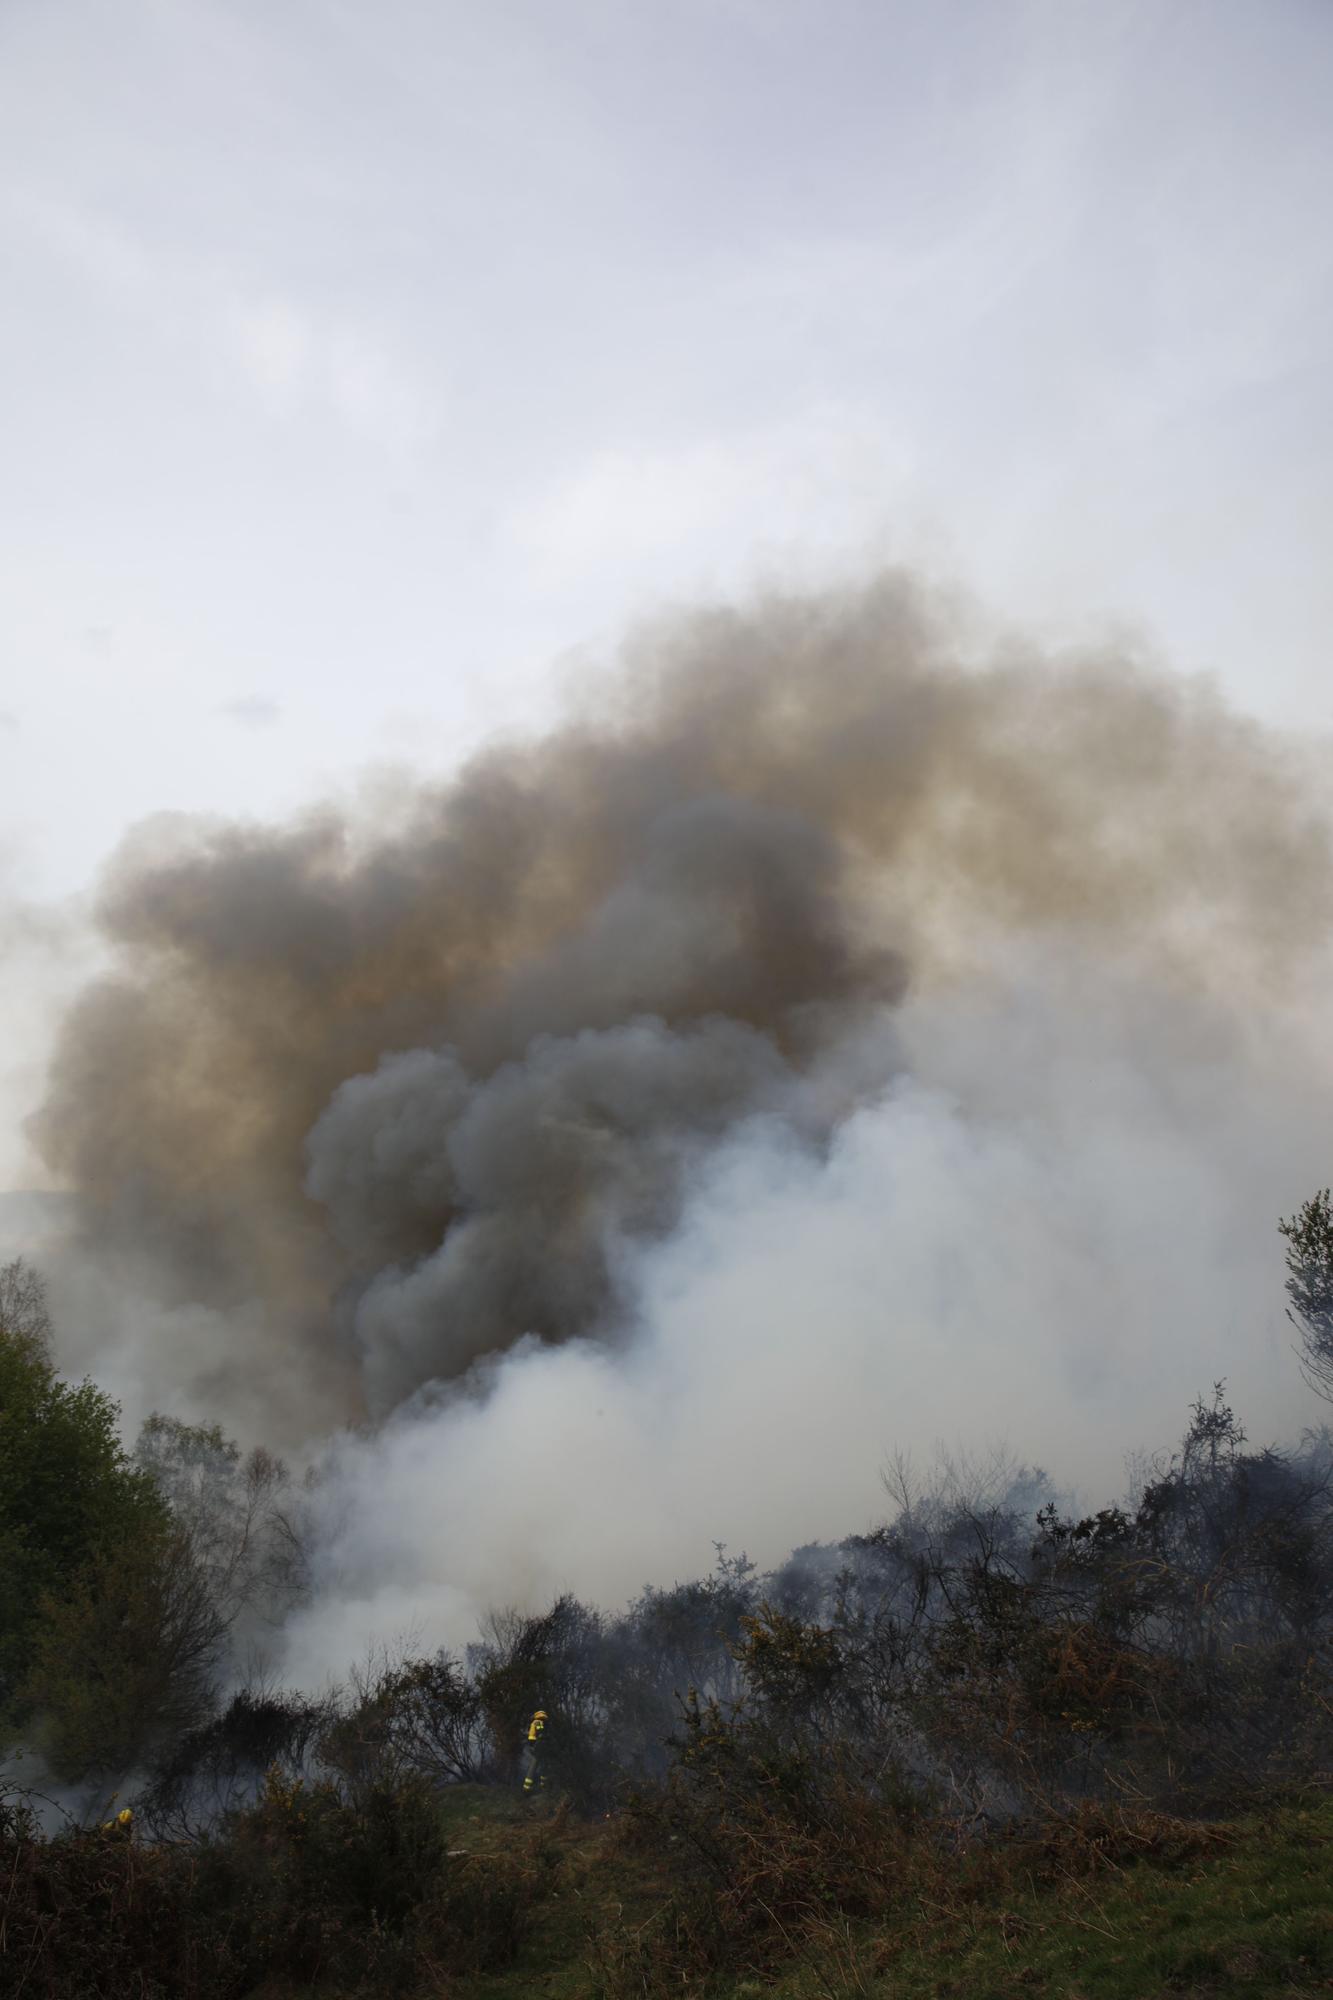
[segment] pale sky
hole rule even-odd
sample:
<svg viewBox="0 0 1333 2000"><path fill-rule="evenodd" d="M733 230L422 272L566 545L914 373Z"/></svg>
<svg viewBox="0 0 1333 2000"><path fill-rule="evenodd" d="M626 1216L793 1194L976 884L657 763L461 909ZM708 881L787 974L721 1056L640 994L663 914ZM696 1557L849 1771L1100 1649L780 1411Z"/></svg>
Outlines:
<svg viewBox="0 0 1333 2000"><path fill-rule="evenodd" d="M0 198L3 568L0 584L0 835L38 896L83 885L128 821L157 808L278 811L372 759L449 762L481 734L544 712L555 659L671 596L915 555L1028 622L1078 631L1111 616L1145 628L1183 669L1216 671L1243 704L1290 722L1333 722L1324 651L1333 608L1333 11L1324 0L1051 0L652 0L376 0L5 0L0 12Z"/></svg>
<svg viewBox="0 0 1333 2000"><path fill-rule="evenodd" d="M38 904L85 889L126 825L158 809L280 813L386 759L442 770L490 732L551 713L561 666L660 604L773 576L813 581L905 557L966 584L1004 615L1055 637L1127 623L1185 671L1214 672L1243 707L1312 730L1333 725L1326 636L1333 623L1333 6L1309 0L383 0L0 0L0 894Z"/></svg>

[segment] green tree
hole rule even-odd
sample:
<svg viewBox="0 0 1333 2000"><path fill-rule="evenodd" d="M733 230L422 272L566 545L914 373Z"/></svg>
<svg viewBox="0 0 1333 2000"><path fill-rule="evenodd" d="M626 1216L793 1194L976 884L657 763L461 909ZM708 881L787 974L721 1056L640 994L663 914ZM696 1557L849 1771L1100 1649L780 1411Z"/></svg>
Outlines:
<svg viewBox="0 0 1333 2000"><path fill-rule="evenodd" d="M29 1677L37 1628L47 1606L64 1598L88 1571L115 1550L136 1541L151 1542L168 1532L169 1511L149 1475L132 1464L118 1438L118 1406L89 1380L73 1385L60 1379L48 1355L50 1326L40 1277L19 1260L0 1269L0 1713L12 1727L19 1690Z"/></svg>
<svg viewBox="0 0 1333 2000"><path fill-rule="evenodd" d="M1288 1315L1301 1333L1303 1365L1307 1379L1317 1392L1333 1402L1333 1197L1327 1188L1315 1194L1293 1217L1279 1221L1278 1229L1286 1241Z"/></svg>
<svg viewBox="0 0 1333 2000"><path fill-rule="evenodd" d="M19 1697L36 1743L53 1772L68 1781L125 1770L150 1759L207 1720L213 1705L218 1664L228 1629L185 1533L157 1526L148 1533L102 1547L62 1593L44 1593L31 1641L29 1673Z"/></svg>

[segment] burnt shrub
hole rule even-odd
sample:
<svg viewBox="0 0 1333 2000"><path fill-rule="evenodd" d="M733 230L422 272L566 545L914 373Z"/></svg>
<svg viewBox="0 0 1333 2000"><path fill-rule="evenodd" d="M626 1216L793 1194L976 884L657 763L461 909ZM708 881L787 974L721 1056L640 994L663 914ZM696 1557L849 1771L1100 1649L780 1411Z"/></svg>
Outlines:
<svg viewBox="0 0 1333 2000"><path fill-rule="evenodd" d="M477 1782L495 1775L495 1762L478 1687L449 1654L442 1652L426 1658L379 1657L352 1675L351 1700L335 1707L320 1735L317 1748L322 1762L355 1792L418 1779L436 1786Z"/></svg>
<svg viewBox="0 0 1333 2000"><path fill-rule="evenodd" d="M391 1991L439 1964L456 1971L493 1969L510 1963L525 1936L528 1910L543 1884L525 1865L522 1845L487 1855L450 1855L436 1793L418 1776L389 1785L363 1785L353 1795L333 1782L284 1778L274 1773L255 1805L229 1818L222 1838L206 1843L201 1863L209 1900L245 1939L245 1956L254 1973L341 1986L366 1985Z"/></svg>
<svg viewBox="0 0 1333 2000"><path fill-rule="evenodd" d="M344 1968L360 1959L368 1971L391 1942L402 1940L414 1912L429 1894L444 1861L445 1839L437 1807L423 1787L371 1788L352 1801L333 1783L286 1778L274 1771L253 1806L229 1816L223 1837L206 1844L209 1880L223 1904L244 1912L250 1936L271 1969L309 1980L323 1975L335 1947Z"/></svg>
<svg viewBox="0 0 1333 2000"><path fill-rule="evenodd" d="M200 1925L198 1858L85 1829L72 1829L52 1839L44 1838L23 1802L12 1796L0 1802L0 1862L5 1880L0 1988L50 2000L83 2000L86 1995L135 1994L145 2000L229 1996L241 1991L227 1937Z"/></svg>
<svg viewBox="0 0 1333 2000"><path fill-rule="evenodd" d="M142 1826L155 1838L179 1840L200 1839L226 1816L256 1800L269 1773L276 1769L293 1776L303 1775L317 1758L320 1744L336 1715L331 1703L281 1691L270 1693L245 1688L233 1696L223 1712L181 1739L160 1763L155 1776L134 1802Z"/></svg>
<svg viewBox="0 0 1333 2000"><path fill-rule="evenodd" d="M623 1650L600 1614L567 1595L558 1599L548 1612L533 1617L507 1611L491 1616L488 1640L469 1655L479 1709L493 1747L492 1772L503 1782L516 1782L529 1723L537 1708L548 1712L541 1746L546 1789L559 1793L581 1810L603 1809L616 1794L625 1772L627 1749L624 1717L634 1690L626 1685Z"/></svg>
<svg viewBox="0 0 1333 2000"><path fill-rule="evenodd" d="M155 1844L86 1829L44 1839L24 1806L12 1800L0 1816L0 1861L7 1886L0 1981L52 2000L125 1993L147 2000L239 2000L267 1980L319 1983L322 1990L399 1993L439 1970L484 1971L509 1965L525 1937L530 1907L547 1885L520 1842L504 1852L451 1856L437 1802L420 1781L349 1797L330 1781L311 1784L273 1772L254 1803L227 1815L219 1828L199 1842Z"/></svg>
<svg viewBox="0 0 1333 2000"><path fill-rule="evenodd" d="M651 1856L671 1878L674 1891L653 1925L653 1944L636 1953L627 1938L603 1938L603 1975L611 1992L634 1991L649 1956L676 1981L725 1971L765 1976L832 1918L882 1916L902 1890L922 1801L898 1773L874 1791L833 1745L799 1745L759 1714L692 1695L683 1703L676 1765L664 1780L637 1790L619 1821L620 1837L630 1848Z"/></svg>

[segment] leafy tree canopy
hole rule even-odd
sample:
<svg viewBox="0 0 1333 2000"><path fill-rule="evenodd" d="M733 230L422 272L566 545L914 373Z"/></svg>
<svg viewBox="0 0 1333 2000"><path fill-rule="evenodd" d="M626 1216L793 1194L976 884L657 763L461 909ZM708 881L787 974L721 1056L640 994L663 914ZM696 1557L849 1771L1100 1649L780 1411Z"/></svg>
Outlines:
<svg viewBox="0 0 1333 2000"><path fill-rule="evenodd" d="M74 1385L60 1379L49 1357L49 1321L40 1277L20 1260L0 1268L0 1712L8 1709L27 1668L40 1599L67 1593L81 1571L113 1548L166 1531L168 1509L149 1475L132 1463L119 1440L117 1404L89 1380Z"/></svg>

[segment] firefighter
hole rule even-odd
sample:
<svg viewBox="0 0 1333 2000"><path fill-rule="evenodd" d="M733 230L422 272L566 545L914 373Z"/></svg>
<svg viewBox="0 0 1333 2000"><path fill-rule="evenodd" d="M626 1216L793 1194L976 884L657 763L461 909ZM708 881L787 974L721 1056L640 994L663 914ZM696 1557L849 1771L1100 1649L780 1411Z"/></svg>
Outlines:
<svg viewBox="0 0 1333 2000"><path fill-rule="evenodd" d="M524 1757L523 1791L525 1796L544 1789L546 1784L542 1744L547 1713L543 1708L534 1712L528 1729Z"/></svg>
<svg viewBox="0 0 1333 2000"><path fill-rule="evenodd" d="M108 1837L127 1840L133 1836L133 1811L129 1808L124 1808L112 1819L102 1823L101 1831Z"/></svg>

